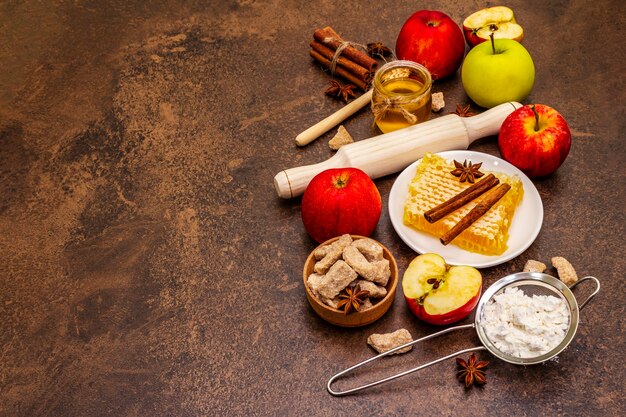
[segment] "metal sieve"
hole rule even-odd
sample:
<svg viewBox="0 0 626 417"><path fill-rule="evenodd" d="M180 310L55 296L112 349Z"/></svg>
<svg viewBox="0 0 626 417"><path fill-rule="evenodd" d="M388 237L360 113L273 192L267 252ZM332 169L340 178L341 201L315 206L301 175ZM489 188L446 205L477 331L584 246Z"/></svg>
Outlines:
<svg viewBox="0 0 626 417"><path fill-rule="evenodd" d="M499 359L517 365L528 365L542 363L554 357L563 351L570 343L574 337L577 330L579 319L579 311L599 292L600 284L597 278L590 276L585 277L568 287L561 281L549 275L541 273L521 272L504 277L493 284L484 292L477 304L474 323L449 328L402 345L352 366L340 372L329 379L327 386L329 393L335 396L342 396L381 384L431 366L442 361L473 351L486 350ZM532 358L520 358L503 352L490 340L485 331L483 314L485 306L492 302L495 296L512 287L519 287L527 296L540 295L550 295L560 298L566 303L569 313L569 325L563 340L555 347L547 353ZM430 362L394 375L358 387L340 391L333 390L331 386L338 378L356 369L380 358L391 354L406 347L458 330L475 328L482 345L458 351ZM583 281L591 280L595 282L596 288L580 306L571 290Z"/></svg>

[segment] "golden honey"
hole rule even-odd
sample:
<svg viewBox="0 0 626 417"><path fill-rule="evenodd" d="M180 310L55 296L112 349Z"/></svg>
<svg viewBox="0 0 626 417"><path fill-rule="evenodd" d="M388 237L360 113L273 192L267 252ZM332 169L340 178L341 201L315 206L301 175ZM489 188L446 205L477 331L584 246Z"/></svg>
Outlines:
<svg viewBox="0 0 626 417"><path fill-rule="evenodd" d="M431 76L427 69L421 65L411 61L393 61L381 67L376 73L373 84L373 92L371 108L374 115L375 122L382 132L386 133L428 120L431 110L431 89L432 83Z"/></svg>

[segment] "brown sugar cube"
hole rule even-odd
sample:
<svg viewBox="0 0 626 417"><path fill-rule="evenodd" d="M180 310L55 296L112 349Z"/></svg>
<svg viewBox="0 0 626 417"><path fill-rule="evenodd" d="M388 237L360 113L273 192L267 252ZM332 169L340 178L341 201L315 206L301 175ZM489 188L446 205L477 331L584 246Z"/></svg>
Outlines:
<svg viewBox="0 0 626 417"><path fill-rule="evenodd" d="M578 281L577 273L571 263L562 257L553 257L551 260L552 265L557 269L558 275L560 280L565 284L569 286L573 284Z"/></svg>
<svg viewBox="0 0 626 417"><path fill-rule="evenodd" d="M343 257L346 263L356 271L361 276L367 280L383 286L386 286L391 273L388 260L384 259L379 261L369 262L361 252L354 246L350 245L343 250Z"/></svg>
<svg viewBox="0 0 626 417"><path fill-rule="evenodd" d="M323 275L313 273L308 276L307 280L307 284L309 288L315 297L320 298L319 291L319 287L322 285L322 281L324 277Z"/></svg>
<svg viewBox="0 0 626 417"><path fill-rule="evenodd" d="M313 253L314 257L322 256L314 266L314 272L321 274L325 274L337 260L341 259L343 251L343 249L352 243L352 239L349 234L345 234L331 244L323 246L317 249Z"/></svg>
<svg viewBox="0 0 626 417"><path fill-rule="evenodd" d="M338 308L338 304L341 299L337 296L331 299L324 297L319 293L319 289L323 282L325 276L313 273L315 274L308 275L307 284L309 288L315 297L325 304L333 308Z"/></svg>
<svg viewBox="0 0 626 417"><path fill-rule="evenodd" d="M371 298L382 298L387 295L387 291L385 287L381 286L369 281L361 279L357 279L349 285L354 286L359 285L360 290L364 290L369 292L368 296Z"/></svg>
<svg viewBox="0 0 626 417"><path fill-rule="evenodd" d="M320 295L320 296L328 299L332 299L338 295L343 289L347 287L349 283L356 279L357 274L345 261L339 260L331 266L327 274L324 275L317 287L317 291Z"/></svg>
<svg viewBox="0 0 626 417"><path fill-rule="evenodd" d="M325 257L328 253L330 249L331 245L324 245L317 248L313 251L314 258L318 261Z"/></svg>
<svg viewBox="0 0 626 417"><path fill-rule="evenodd" d="M332 249L338 247L336 246L344 247L352 243L352 239L349 234L345 234L340 236L336 241L330 244L321 246L317 248L313 251L314 258L317 260L320 260L326 256Z"/></svg>
<svg viewBox="0 0 626 417"><path fill-rule="evenodd" d="M335 298L329 299L324 297L320 297L320 300L325 304L330 307L337 309L339 309L339 303L341 300L342 299L337 296Z"/></svg>
<svg viewBox="0 0 626 417"><path fill-rule="evenodd" d="M413 341L412 337L408 330L402 328L392 333L382 334L373 334L368 337L367 343L374 348L377 352L382 353L386 352L394 348ZM409 352L413 346L408 346L391 354L397 354Z"/></svg>
<svg viewBox="0 0 626 417"><path fill-rule="evenodd" d="M319 294L319 289L322 284L324 277L323 275L311 274L307 280L307 284L309 288L315 297L325 304L333 308L338 308L338 304L341 299L337 296L331 299L324 297Z"/></svg>
<svg viewBox="0 0 626 417"><path fill-rule="evenodd" d="M338 129L337 134L330 140L328 144L331 149L337 150L343 146L355 142L351 136L348 132L341 124Z"/></svg>
<svg viewBox="0 0 626 417"><path fill-rule="evenodd" d="M523 271L524 272L537 272L542 273L546 270L547 266L543 263L535 260L528 260L525 265Z"/></svg>
<svg viewBox="0 0 626 417"><path fill-rule="evenodd" d="M442 92L432 93L432 100L431 109L433 112L437 112L444 108L445 104L444 97Z"/></svg>
<svg viewBox="0 0 626 417"><path fill-rule="evenodd" d="M365 257L369 261L378 261L383 259L383 247L373 240L368 238L363 239L359 239L352 241L351 245L357 248Z"/></svg>
<svg viewBox="0 0 626 417"><path fill-rule="evenodd" d="M371 281L384 287L387 285L391 272L388 260L384 259L380 261L371 262L369 271L363 271L365 275L362 276L367 280Z"/></svg>
<svg viewBox="0 0 626 417"><path fill-rule="evenodd" d="M370 298L366 298L363 303L360 307L358 311L360 312L370 308L373 307L373 303L371 302Z"/></svg>
<svg viewBox="0 0 626 417"><path fill-rule="evenodd" d="M341 299L338 295L332 298L328 298L320 295L319 290L320 286L323 285L324 276L317 274L310 274L307 280L307 285L315 297L325 304L338 310ZM348 285L353 287L359 284L361 289L371 289L376 297L373 298L381 298L379 297L382 288L385 294L381 296L386 295L386 289L384 287L380 287L368 281L357 279ZM367 297L360 310L373 306L373 305Z"/></svg>

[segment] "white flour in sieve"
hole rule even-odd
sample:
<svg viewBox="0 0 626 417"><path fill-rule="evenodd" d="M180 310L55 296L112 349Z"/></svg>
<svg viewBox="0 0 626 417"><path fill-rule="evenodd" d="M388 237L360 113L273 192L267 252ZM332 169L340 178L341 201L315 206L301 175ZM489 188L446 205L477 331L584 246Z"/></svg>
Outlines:
<svg viewBox="0 0 626 417"><path fill-rule="evenodd" d="M492 301L485 306L482 317L482 325L488 338L500 351L519 358L533 358L549 352L563 340L569 327L569 312L567 304L560 298L553 296L535 295L531 296L525 295L523 291L516 287L506 288L504 292L494 296Z"/></svg>

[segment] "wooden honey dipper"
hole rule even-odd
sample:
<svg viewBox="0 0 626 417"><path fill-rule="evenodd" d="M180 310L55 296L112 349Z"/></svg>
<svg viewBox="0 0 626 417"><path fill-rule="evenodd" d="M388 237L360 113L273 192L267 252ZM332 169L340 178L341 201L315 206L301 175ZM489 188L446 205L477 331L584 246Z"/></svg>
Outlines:
<svg viewBox="0 0 626 417"><path fill-rule="evenodd" d="M332 168L355 167L364 171L372 178L377 178L400 171L423 156L427 152L435 153L445 151L467 149L472 142L480 138L497 134L505 118L516 109L522 107L519 102L506 102L478 115L464 118L451 114L392 132L342 146L333 157L317 164L292 168L279 172L274 178L274 183L278 196L286 199L296 197L302 194L313 177L324 170Z"/></svg>

